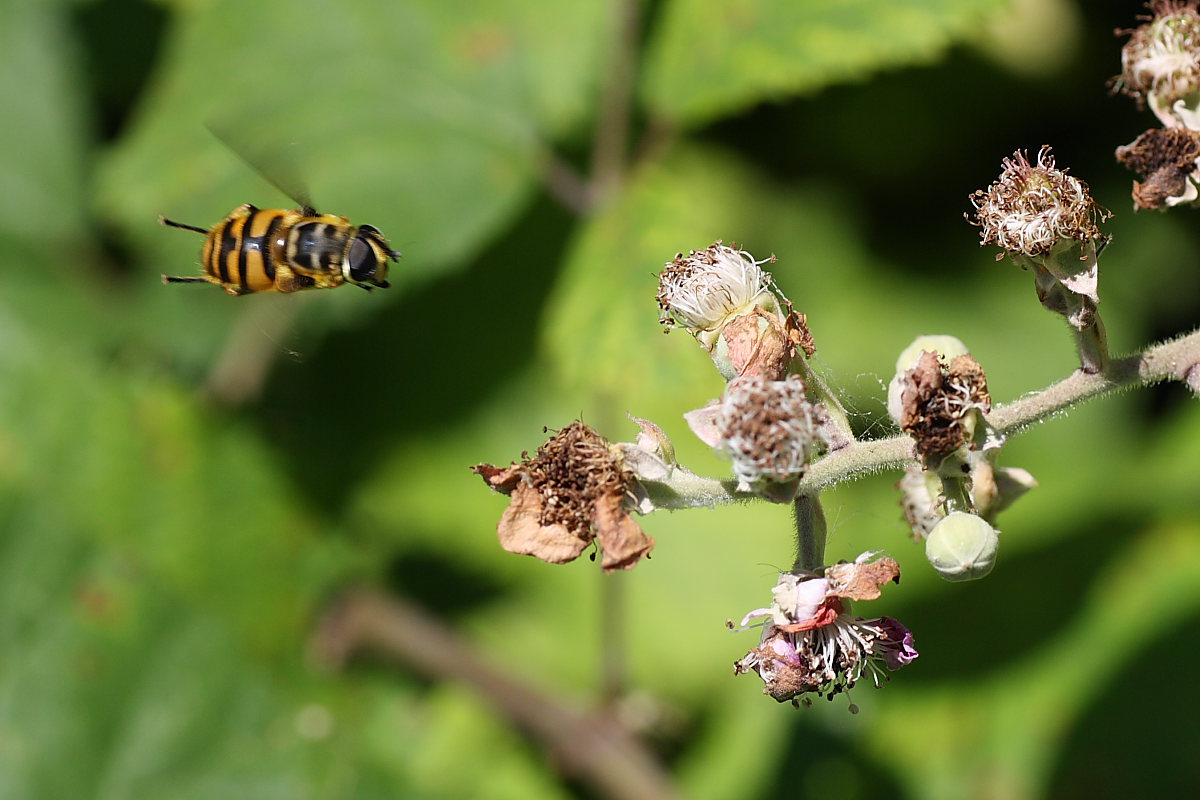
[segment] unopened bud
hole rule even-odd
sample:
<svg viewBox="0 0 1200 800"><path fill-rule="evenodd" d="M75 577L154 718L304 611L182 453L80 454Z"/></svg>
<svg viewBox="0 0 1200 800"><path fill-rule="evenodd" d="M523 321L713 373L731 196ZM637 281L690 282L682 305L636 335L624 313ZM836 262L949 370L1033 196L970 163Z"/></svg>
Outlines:
<svg viewBox="0 0 1200 800"><path fill-rule="evenodd" d="M978 516L963 512L952 512L934 526L926 541L926 555L931 564L944 579L954 582L974 580L986 576L994 566L998 545L998 532Z"/></svg>

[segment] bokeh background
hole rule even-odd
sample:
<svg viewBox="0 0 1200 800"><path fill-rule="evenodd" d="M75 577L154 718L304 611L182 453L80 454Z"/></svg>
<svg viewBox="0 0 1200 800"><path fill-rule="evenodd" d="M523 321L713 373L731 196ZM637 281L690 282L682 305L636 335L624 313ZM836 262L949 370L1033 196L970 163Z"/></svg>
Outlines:
<svg viewBox="0 0 1200 800"><path fill-rule="evenodd" d="M995 179L1001 157L1045 144L1114 212L1100 286L1112 348L1127 353L1200 322L1200 231L1194 211L1134 215L1125 174L1111 153L1156 121L1106 88L1140 3L1057 0L698 0L144 1L2 0L0 45L0 798L560 798L613 796L479 676L501 674L537 691L535 704L626 733L678 795L709 800L787 796L954 798L1176 796L1200 790L1196 624L1200 622L1200 410L1177 384L1094 401L1010 441L1001 463L1028 468L1042 485L1003 516L1001 560L986 581L956 586L937 580L900 520L893 475L877 475L826 493L831 560L883 548L902 562L905 580L869 608L910 626L922 656L883 689L800 710L763 698L759 681L730 671L756 638L723 625L767 601L778 570L792 563L788 509L751 506L654 515L642 521L659 547L633 572L604 577L588 559L557 568L500 551L493 528L505 504L467 466L508 462L578 416L618 441L635 435L626 411L660 422L692 469L719 476L728 468L690 438L680 416L722 391L709 360L686 335L657 331L654 272L677 252L731 239L764 258L817 335L819 363L845 395L861 433L887 435L882 396L897 353L919 333L956 333L987 369L994 399L1007 402L1067 375L1075 364L1067 330L1036 304L1029 276L978 247L966 195ZM322 209L379 226L405 255L389 289L232 298L209 286L161 286L159 273L195 274L201 237L157 226L159 213L208 227L238 204L291 205L258 171L296 173ZM364 646L328 615L350 591L367 589L421 614L443 638L404 633L398 646Z"/></svg>

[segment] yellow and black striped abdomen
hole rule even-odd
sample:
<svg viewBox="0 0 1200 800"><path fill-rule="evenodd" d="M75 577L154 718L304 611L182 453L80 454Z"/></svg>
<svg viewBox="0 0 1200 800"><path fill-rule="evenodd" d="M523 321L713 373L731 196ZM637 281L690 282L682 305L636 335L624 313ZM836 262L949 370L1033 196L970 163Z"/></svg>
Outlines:
<svg viewBox="0 0 1200 800"><path fill-rule="evenodd" d="M236 209L208 232L202 253L202 265L209 280L220 285L232 295L276 290L276 270L284 258L288 230L304 216L298 210L262 209L246 204Z"/></svg>
<svg viewBox="0 0 1200 800"><path fill-rule="evenodd" d="M371 225L354 226L345 217L317 213L309 204L295 210L263 209L247 204L237 208L220 222L208 229L160 217L161 224L195 232L206 236L201 255L203 276L192 277L163 275L165 283L187 283L206 282L220 285L228 294L239 295L268 291L288 293L309 289L333 288L349 282L368 290L388 287L388 261L398 261L400 253L391 249L380 231Z"/></svg>

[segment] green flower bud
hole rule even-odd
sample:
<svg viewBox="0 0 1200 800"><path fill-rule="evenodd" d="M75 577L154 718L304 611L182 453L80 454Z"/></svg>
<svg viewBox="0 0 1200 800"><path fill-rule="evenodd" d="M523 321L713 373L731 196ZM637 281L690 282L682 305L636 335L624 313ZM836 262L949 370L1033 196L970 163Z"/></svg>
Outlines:
<svg viewBox="0 0 1200 800"><path fill-rule="evenodd" d="M926 557L944 579L954 582L973 580L986 576L994 565L998 544L998 532L980 517L963 512L952 512L934 526L926 541Z"/></svg>

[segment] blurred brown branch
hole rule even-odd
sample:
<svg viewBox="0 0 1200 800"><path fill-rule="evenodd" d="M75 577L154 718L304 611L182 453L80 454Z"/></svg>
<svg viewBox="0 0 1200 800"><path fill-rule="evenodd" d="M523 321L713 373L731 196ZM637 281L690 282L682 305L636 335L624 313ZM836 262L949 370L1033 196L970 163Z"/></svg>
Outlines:
<svg viewBox="0 0 1200 800"><path fill-rule="evenodd" d="M313 644L316 656L325 662L340 665L359 651L368 650L431 678L461 682L474 688L481 697L522 730L543 744L564 773L588 784L601 796L625 800L671 800L680 796L660 764L618 721L609 717L581 713L483 660L477 651L435 619L402 598L360 588L344 594L319 625Z"/></svg>

